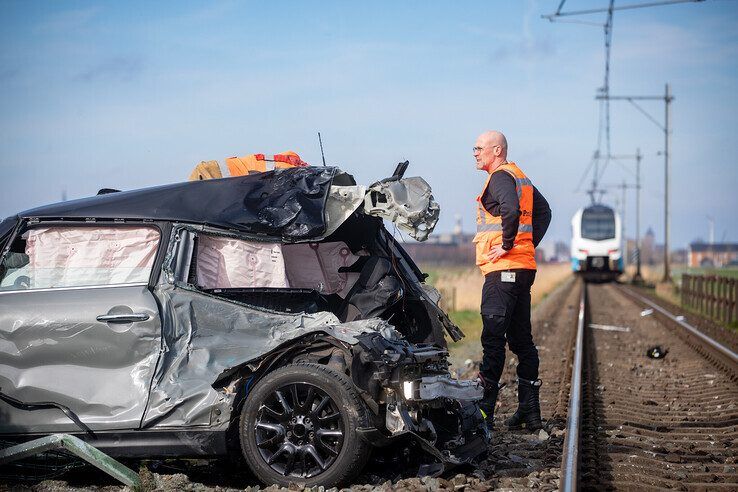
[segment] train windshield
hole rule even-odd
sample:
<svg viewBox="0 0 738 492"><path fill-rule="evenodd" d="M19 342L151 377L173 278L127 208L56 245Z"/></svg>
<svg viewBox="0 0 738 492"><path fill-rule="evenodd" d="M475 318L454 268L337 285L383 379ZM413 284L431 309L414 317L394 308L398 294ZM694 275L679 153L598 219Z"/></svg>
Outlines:
<svg viewBox="0 0 738 492"><path fill-rule="evenodd" d="M613 210L608 207L600 205L596 205L584 209L582 215L581 234L582 238L596 240L614 239L616 237L615 218Z"/></svg>

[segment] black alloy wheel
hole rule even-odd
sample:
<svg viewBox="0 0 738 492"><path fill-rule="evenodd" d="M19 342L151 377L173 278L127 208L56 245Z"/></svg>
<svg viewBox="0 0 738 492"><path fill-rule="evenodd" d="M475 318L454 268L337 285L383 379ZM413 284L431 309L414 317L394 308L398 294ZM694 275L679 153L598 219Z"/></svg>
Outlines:
<svg viewBox="0 0 738 492"><path fill-rule="evenodd" d="M291 482L305 486L320 485L329 487L344 483L360 471L368 459L369 445L356 434L357 428L367 425L368 413L353 384L347 376L323 365L307 363L299 363L280 368L264 377L246 398L241 416L241 443L244 456L255 475L267 485L278 484L285 486Z"/></svg>
<svg viewBox="0 0 738 492"><path fill-rule="evenodd" d="M256 422L256 443L262 457L272 469L283 475L298 478L310 478L327 469L339 454L342 445L345 430L344 423L337 404L321 389L307 382L299 382L282 386L272 392L262 404Z"/></svg>

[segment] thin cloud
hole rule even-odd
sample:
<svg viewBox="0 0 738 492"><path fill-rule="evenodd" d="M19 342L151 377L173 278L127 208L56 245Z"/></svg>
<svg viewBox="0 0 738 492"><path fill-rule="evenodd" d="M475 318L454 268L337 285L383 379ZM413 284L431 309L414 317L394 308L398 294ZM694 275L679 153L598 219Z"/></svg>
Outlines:
<svg viewBox="0 0 738 492"><path fill-rule="evenodd" d="M143 62L141 58L137 56L116 56L107 59L83 71L76 76L75 80L86 82L92 82L101 80L119 82L130 82L136 79L140 75L143 70Z"/></svg>
<svg viewBox="0 0 738 492"><path fill-rule="evenodd" d="M68 10L52 14L47 17L35 26L34 30L36 34L52 32L56 33L72 31L76 30L85 26L102 10L98 7L88 7L88 8Z"/></svg>
<svg viewBox="0 0 738 492"><path fill-rule="evenodd" d="M556 54L556 45L549 38L528 38L515 43L508 44L499 47L493 51L492 60L496 62L510 60L529 62L536 62L545 60Z"/></svg>
<svg viewBox="0 0 738 492"><path fill-rule="evenodd" d="M526 10L523 16L521 34L520 39L510 42L508 42L494 50L492 56L495 62L510 60L526 63L533 63L547 60L556 54L556 46L550 36L536 36L531 26L533 22L538 22L539 9L536 1L529 1L526 6Z"/></svg>

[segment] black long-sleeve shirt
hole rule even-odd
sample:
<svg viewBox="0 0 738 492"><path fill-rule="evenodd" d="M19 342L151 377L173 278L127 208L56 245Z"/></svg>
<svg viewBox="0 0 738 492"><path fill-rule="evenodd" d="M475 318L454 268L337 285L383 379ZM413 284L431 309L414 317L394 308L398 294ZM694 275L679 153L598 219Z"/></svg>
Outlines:
<svg viewBox="0 0 738 492"><path fill-rule="evenodd" d="M519 201L513 177L505 171L493 173L486 191L482 197L482 204L489 213L495 216L502 216L502 248L508 250L512 248L518 231L520 211ZM548 229L551 219L551 211L548 202L534 185L533 190L533 221L532 225L533 244L537 247Z"/></svg>

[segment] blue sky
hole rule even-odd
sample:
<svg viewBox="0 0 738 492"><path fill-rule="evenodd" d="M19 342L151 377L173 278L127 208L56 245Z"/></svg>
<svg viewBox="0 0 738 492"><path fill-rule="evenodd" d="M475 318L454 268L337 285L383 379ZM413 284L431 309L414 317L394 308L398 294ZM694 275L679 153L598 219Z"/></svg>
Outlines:
<svg viewBox="0 0 738 492"><path fill-rule="evenodd" d="M550 22L539 17L555 10L560 0L481 2L187 2L0 2L0 216L61 199L63 189L70 199L94 194L101 187L128 189L184 180L194 165L200 161L257 152L270 154L292 148L310 163L321 163L316 131L322 132L328 163L341 166L366 184L390 174L399 160L410 159L409 175L422 175L429 181L443 210L437 231L450 231L459 214L467 231L474 227L474 199L485 179L474 167L471 151L476 136L485 129L500 129L509 137L510 158L520 165L549 200L555 215L547 240L568 240L570 216L589 199L575 190L597 144L598 105L593 96L602 83L604 62L602 28ZM716 240L738 241L737 142L734 136L738 103L738 1L710 0L700 3L615 12L610 94L662 94L667 81L673 90L672 242L679 247L698 237L707 239L707 215L715 218ZM663 236L663 181L662 132L626 102L612 102L612 152L622 154L643 151L643 230L652 225L659 242ZM632 181L633 162L610 163L602 181L604 185ZM605 6L606 0L568 0L564 10ZM634 194L628 191L626 222L630 237L634 228ZM642 106L661 121L664 103L646 102ZM614 189L603 200L615 205L621 193ZM602 13L579 19L604 22Z"/></svg>

